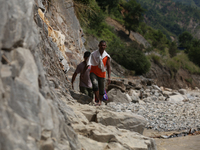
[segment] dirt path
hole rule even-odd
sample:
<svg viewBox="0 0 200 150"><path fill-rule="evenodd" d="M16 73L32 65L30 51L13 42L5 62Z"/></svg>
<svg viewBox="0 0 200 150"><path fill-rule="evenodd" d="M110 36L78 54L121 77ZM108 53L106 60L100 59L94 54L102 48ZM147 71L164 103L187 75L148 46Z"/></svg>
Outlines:
<svg viewBox="0 0 200 150"><path fill-rule="evenodd" d="M157 150L200 150L200 135L196 135L192 136L188 135L189 136L173 138L167 139L163 139L155 138L156 144L157 146ZM149 137L151 136L162 135L169 134L169 131L168 133L164 132L160 132L160 133L155 131L149 130L145 130L144 133L144 135Z"/></svg>
<svg viewBox="0 0 200 150"><path fill-rule="evenodd" d="M136 40L132 34L131 33L129 37L128 34L128 32L123 25L120 24L120 23L109 17L108 18L107 16L106 21L110 26L114 27L116 32L117 32L118 36L120 36L121 39L127 43L131 42Z"/></svg>
<svg viewBox="0 0 200 150"><path fill-rule="evenodd" d="M157 150L200 150L200 135L195 135L197 136L190 136L182 137L167 139L155 139L157 146Z"/></svg>

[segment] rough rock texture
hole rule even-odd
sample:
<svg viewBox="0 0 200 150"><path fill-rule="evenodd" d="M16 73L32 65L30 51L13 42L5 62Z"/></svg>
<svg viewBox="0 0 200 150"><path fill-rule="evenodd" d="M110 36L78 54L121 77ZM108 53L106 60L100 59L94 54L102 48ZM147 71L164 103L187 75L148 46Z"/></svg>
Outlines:
<svg viewBox="0 0 200 150"><path fill-rule="evenodd" d="M82 126L76 125L73 126L78 133L86 136L86 134L89 138L94 140L98 142L101 142L101 145L102 149L108 149L111 147L116 147L123 150L126 149L136 150L135 149L141 150L146 149L151 150L156 149L154 142L152 139L142 136L140 134L123 129L119 129L115 127L111 126L104 127L106 126L102 125L98 125L95 123L91 123L86 126ZM91 150L95 148L93 146L92 148L88 148L88 150ZM89 144L91 140L87 140ZM97 144L98 146L100 145L98 144Z"/></svg>
<svg viewBox="0 0 200 150"><path fill-rule="evenodd" d="M0 31L0 45L1 49L8 50L10 50L17 47L34 48L37 44L38 40L37 31L35 27L34 28L33 13L33 7L34 1L32 0L25 1L19 0L13 0L5 1L1 0L0 3L2 8L0 11L1 16Z"/></svg>
<svg viewBox="0 0 200 150"><path fill-rule="evenodd" d="M143 36L136 32L132 32L131 30L131 34L133 35L137 42L143 45L144 45L145 48L151 47L151 45L149 43Z"/></svg>
<svg viewBox="0 0 200 150"><path fill-rule="evenodd" d="M103 124L107 126L110 125L115 126L122 129L126 129L132 131L139 132L137 133L143 134L144 127L146 126L147 121L141 116L132 113L128 113L120 112L122 113L116 112L118 113L111 111L102 111L97 114L97 122Z"/></svg>
<svg viewBox="0 0 200 150"><path fill-rule="evenodd" d="M106 106L96 107L86 105L74 104L70 103L70 107L75 111L76 115L70 118L72 122L72 126L79 135L79 139L81 143L86 149L90 150L94 149L93 145L96 145L95 149L116 149L116 150L120 149L124 150L129 149L145 149L152 150L157 149L153 139L148 138L143 136L138 133L129 131L130 129L139 132L143 131L143 128L146 122L143 117L132 114L132 116L130 112L119 113L113 112L111 111L113 110ZM122 117L117 118L117 115L119 115ZM95 123L97 118L97 121L100 123ZM91 144L85 144L89 142ZM106 117L110 116L110 118ZM135 125L134 127L134 123L136 123ZM85 138L88 137L89 139ZM118 126L115 125L118 124Z"/></svg>
<svg viewBox="0 0 200 150"><path fill-rule="evenodd" d="M131 97L127 94L126 93L122 93L120 89L116 89L114 88L107 93L109 101L110 102L117 102L124 103L128 103L132 101Z"/></svg>
<svg viewBox="0 0 200 150"><path fill-rule="evenodd" d="M144 89L143 90L139 100L139 103L129 103L111 102L106 105L113 109L117 112L131 112L135 113L144 117L148 122L146 126L147 128L156 130L161 131L172 131L187 130L188 133L192 131L199 130L200 119L198 113L199 115L199 109L197 109L200 105L200 97L199 90L196 86L195 90L187 89L183 89L179 90L179 91L161 87L159 88L155 85L149 86ZM134 91L136 93L140 93L136 90L131 89L130 91Z"/></svg>
<svg viewBox="0 0 200 150"><path fill-rule="evenodd" d="M30 149L62 149L62 147L66 147L69 149L80 149L81 147L76 134L72 128L65 112L70 109L64 102L60 100L55 91L49 89L47 77L54 76L54 80L57 76L62 83L60 83L56 86L67 93L66 89L67 81L58 61L58 57L54 52L59 50L58 46L47 35L48 31L47 27L39 16L37 4L32 0L23 1L19 0L9 0L7 1L0 1L2 8L1 10L2 18L0 26L0 38L2 42L0 45L1 49L0 78L0 93L1 99L0 114L0 148L4 150L17 149L25 150ZM67 141L62 143L61 140ZM44 64L45 71L43 68Z"/></svg>

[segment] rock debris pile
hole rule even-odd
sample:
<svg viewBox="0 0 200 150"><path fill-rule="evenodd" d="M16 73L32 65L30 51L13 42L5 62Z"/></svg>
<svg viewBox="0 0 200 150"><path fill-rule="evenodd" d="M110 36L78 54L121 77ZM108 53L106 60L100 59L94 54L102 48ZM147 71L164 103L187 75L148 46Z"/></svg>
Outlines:
<svg viewBox="0 0 200 150"><path fill-rule="evenodd" d="M200 128L200 115L199 117L200 109L199 111L200 105L200 94L198 89L192 91L183 89L177 90L168 89L160 88L155 85L151 85L153 86L148 86L139 90L132 90L132 92L128 91L128 94L122 93L127 96L126 101L123 101L123 99L117 99L119 98L114 96L115 100L113 100L113 89L108 92L108 96L112 98L110 99L114 101L109 103L108 102L108 106L114 108L118 112L131 112L143 116L147 121L146 128L155 130L160 131L167 131L192 129L196 129ZM119 89L118 92L122 92ZM118 102L113 102L116 100ZM134 102L137 101L137 103Z"/></svg>

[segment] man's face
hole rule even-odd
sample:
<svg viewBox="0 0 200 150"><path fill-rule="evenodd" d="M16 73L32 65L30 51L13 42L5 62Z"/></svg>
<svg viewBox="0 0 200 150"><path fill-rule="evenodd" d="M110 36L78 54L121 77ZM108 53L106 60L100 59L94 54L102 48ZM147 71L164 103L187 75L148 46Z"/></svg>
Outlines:
<svg viewBox="0 0 200 150"><path fill-rule="evenodd" d="M85 59L86 63L89 57L84 57L84 61Z"/></svg>
<svg viewBox="0 0 200 150"><path fill-rule="evenodd" d="M107 43L103 42L99 44L99 49L101 50L105 50L106 48L106 44Z"/></svg>

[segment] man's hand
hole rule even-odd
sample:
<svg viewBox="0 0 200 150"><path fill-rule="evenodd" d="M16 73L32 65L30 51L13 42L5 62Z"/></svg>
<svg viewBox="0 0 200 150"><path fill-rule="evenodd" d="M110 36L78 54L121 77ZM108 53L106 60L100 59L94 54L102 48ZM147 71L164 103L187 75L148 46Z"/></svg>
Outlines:
<svg viewBox="0 0 200 150"><path fill-rule="evenodd" d="M72 84L71 82L72 88L74 90L73 82Z"/></svg>
<svg viewBox="0 0 200 150"><path fill-rule="evenodd" d="M108 80L107 84L108 82L108 86L111 82L110 78L111 76L111 71L110 58L108 58L107 61L107 69L108 77L107 82Z"/></svg>
<svg viewBox="0 0 200 150"><path fill-rule="evenodd" d="M110 78L107 79L107 84L109 85L111 82Z"/></svg>
<svg viewBox="0 0 200 150"><path fill-rule="evenodd" d="M75 71L72 77L71 86L72 84L72 88L74 91L74 87L73 84L77 75L77 73Z"/></svg>

